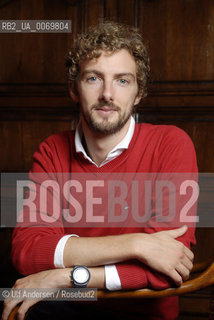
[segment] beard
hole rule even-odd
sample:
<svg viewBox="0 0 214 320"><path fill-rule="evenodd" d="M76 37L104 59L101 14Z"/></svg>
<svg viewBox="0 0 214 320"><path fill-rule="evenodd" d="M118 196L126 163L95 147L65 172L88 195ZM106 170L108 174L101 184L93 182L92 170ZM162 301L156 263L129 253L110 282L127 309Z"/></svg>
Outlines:
<svg viewBox="0 0 214 320"><path fill-rule="evenodd" d="M134 105L130 108L129 112L125 113L127 112L122 113L120 108L116 105L111 102L100 102L100 103L92 105L90 111L84 111L82 107L81 112L81 114L83 118L89 129L96 133L101 134L107 135L108 134L114 134L121 130L127 122L132 114L134 109ZM97 119L96 112L95 113L92 111L100 109L105 106L105 107L109 107L112 110L116 111L118 115L117 119L113 120L111 120L111 115L109 116L104 117L101 119Z"/></svg>

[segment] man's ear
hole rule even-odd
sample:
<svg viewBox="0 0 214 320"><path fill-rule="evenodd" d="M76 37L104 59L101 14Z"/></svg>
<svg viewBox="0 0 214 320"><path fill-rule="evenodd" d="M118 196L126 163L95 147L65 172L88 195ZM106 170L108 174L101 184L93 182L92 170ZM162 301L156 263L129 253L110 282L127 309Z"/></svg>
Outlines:
<svg viewBox="0 0 214 320"><path fill-rule="evenodd" d="M77 103L79 102L79 98L77 89L76 84L74 81L70 82L70 80L68 84L69 92L69 93L72 99Z"/></svg>
<svg viewBox="0 0 214 320"><path fill-rule="evenodd" d="M138 92L138 94L135 99L134 105L137 105L140 101L141 100L143 95L142 92Z"/></svg>

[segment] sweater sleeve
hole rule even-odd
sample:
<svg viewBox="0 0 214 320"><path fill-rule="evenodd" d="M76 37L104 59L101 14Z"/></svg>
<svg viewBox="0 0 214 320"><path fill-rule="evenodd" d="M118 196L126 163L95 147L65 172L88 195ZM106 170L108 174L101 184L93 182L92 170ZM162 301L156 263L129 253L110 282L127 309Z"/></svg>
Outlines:
<svg viewBox="0 0 214 320"><path fill-rule="evenodd" d="M197 162L194 147L192 141L186 133L177 127L169 126L165 134L161 137L161 141L159 145L157 154L158 160L158 171L164 177L173 176L169 173L178 174L182 178L181 172L186 177L193 177L194 180L197 180ZM147 266L136 260L132 261L127 261L116 264L117 270L121 281L122 289L129 290L127 289L149 288L158 290L167 288L173 286L174 284L172 280L166 276L151 269ZM161 223L154 222L152 218L151 219L149 227L144 229L144 232L148 233L152 233L165 230L173 229L179 226L175 226L174 222ZM191 223L187 231L183 236L176 239L176 240L180 241L189 248L195 243L195 223ZM179 212L184 203L177 201L176 204L176 212ZM191 215L196 215L197 208L195 203L191 210Z"/></svg>
<svg viewBox="0 0 214 320"><path fill-rule="evenodd" d="M158 290L164 289L175 286L174 282L168 277L156 271L141 263L137 260L132 260L115 264L120 278L121 284L123 290L127 290L147 288ZM183 243L190 249L190 244L195 244L194 228L190 228L184 236L176 238Z"/></svg>
<svg viewBox="0 0 214 320"><path fill-rule="evenodd" d="M21 274L26 275L49 269L54 269L54 257L55 249L59 241L65 234L62 218L60 205L60 190L54 187L60 185L66 173L57 175L56 173L69 172L70 170L67 159L69 152L69 134L63 133L63 134L51 136L40 145L38 150L34 153L33 160L33 164L29 174L30 188L28 192L36 193L36 197L34 202L35 206L28 210L28 206L24 206L20 213L23 217L23 222L19 222L14 229L12 237L12 250L11 254L13 263L16 268ZM42 190L41 186L44 181L51 181L53 188L50 187L46 189L46 199L41 200ZM41 208L41 204L47 202L46 210ZM53 218L56 213L58 217ZM63 153L64 157L61 156Z"/></svg>

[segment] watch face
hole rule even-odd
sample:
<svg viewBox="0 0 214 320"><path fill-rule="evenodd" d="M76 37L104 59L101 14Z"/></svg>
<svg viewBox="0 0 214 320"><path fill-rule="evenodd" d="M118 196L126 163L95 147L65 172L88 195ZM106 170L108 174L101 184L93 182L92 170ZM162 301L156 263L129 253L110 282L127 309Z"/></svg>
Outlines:
<svg viewBox="0 0 214 320"><path fill-rule="evenodd" d="M84 284L88 282L90 275L89 277L89 273L87 269L81 266L77 267L77 268L73 270L73 278L75 282L81 285L82 284Z"/></svg>

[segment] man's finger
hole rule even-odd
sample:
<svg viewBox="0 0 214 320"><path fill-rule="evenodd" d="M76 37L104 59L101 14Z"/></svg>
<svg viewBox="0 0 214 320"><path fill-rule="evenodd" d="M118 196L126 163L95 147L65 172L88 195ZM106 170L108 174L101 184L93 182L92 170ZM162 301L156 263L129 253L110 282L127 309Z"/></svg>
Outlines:
<svg viewBox="0 0 214 320"><path fill-rule="evenodd" d="M21 305L19 309L18 310L17 315L17 319L20 320L24 320L25 316L27 312L30 308L31 307L39 301L40 300L25 300Z"/></svg>
<svg viewBox="0 0 214 320"><path fill-rule="evenodd" d="M184 248L184 252L187 257L193 262L194 258L194 255L192 251L185 246Z"/></svg>
<svg viewBox="0 0 214 320"><path fill-rule="evenodd" d="M17 305L21 302L18 300L12 299L14 300L5 300L4 303L4 308L2 314L2 318L0 319L4 320L7 320L10 314L15 307Z"/></svg>
<svg viewBox="0 0 214 320"><path fill-rule="evenodd" d="M181 236L186 233L187 229L187 226L185 225L181 227L176 229L166 231L168 234L169 235L173 238L175 239Z"/></svg>
<svg viewBox="0 0 214 320"><path fill-rule="evenodd" d="M169 273L169 274L168 276L172 279L177 286L180 286L183 282L181 275L174 269Z"/></svg>
<svg viewBox="0 0 214 320"><path fill-rule="evenodd" d="M184 281L188 280L189 278L190 272L188 268L186 268L184 264L180 263L176 266L176 271L179 273L183 280Z"/></svg>
<svg viewBox="0 0 214 320"><path fill-rule="evenodd" d="M182 262L182 263L190 272L192 270L193 266L193 264L191 260L186 256L184 256L184 257L181 262Z"/></svg>

